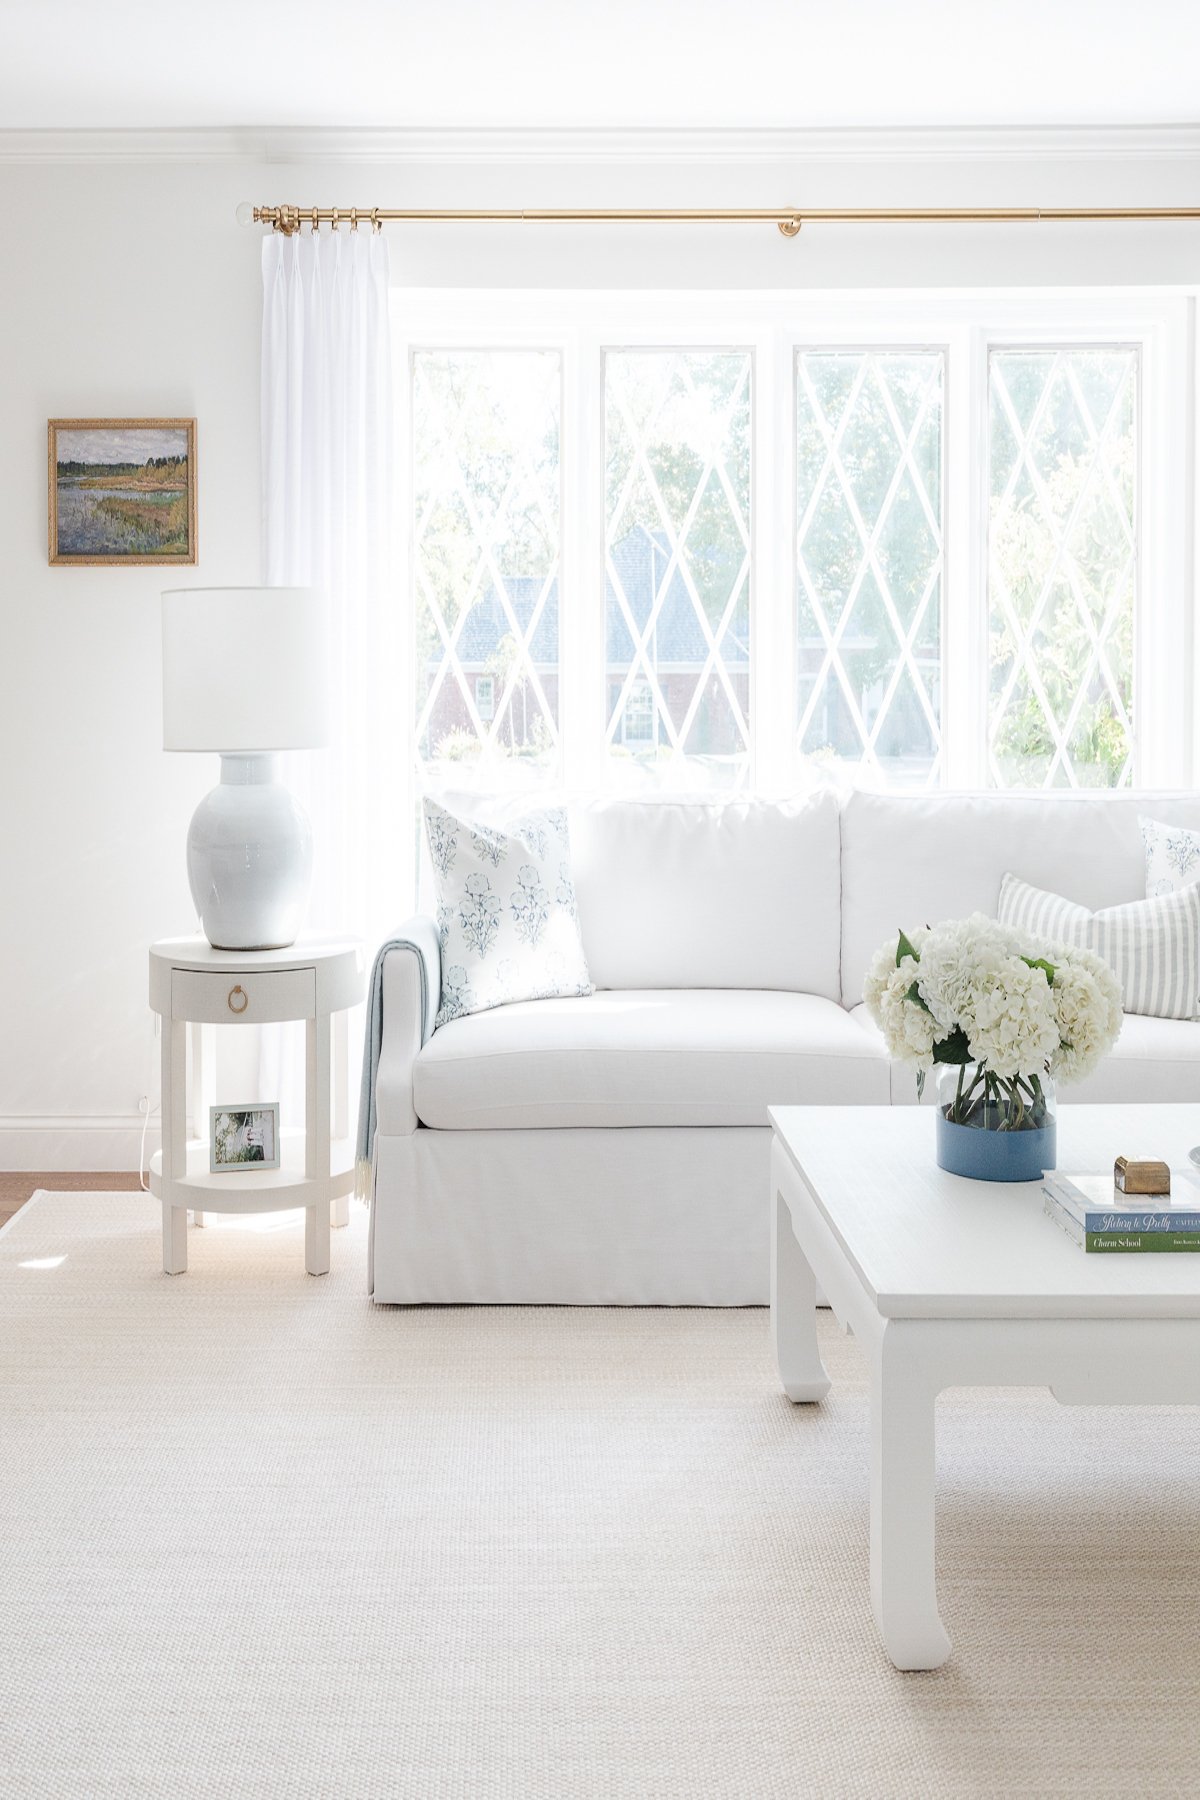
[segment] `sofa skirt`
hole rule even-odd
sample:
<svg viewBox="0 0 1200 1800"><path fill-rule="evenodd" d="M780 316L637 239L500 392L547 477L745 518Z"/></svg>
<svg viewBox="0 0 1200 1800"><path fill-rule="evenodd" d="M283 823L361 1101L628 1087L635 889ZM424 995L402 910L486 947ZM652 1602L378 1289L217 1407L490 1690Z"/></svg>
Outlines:
<svg viewBox="0 0 1200 1800"><path fill-rule="evenodd" d="M377 1138L370 1238L370 1289L376 1303L762 1306L769 1296L769 1193L771 1131L765 1127L713 1127L470 1131L429 1130Z"/></svg>

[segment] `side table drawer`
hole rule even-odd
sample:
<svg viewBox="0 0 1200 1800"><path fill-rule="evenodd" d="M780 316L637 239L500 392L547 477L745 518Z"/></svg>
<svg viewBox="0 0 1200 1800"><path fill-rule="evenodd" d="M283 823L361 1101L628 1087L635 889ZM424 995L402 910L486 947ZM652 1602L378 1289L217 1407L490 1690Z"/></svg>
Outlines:
<svg viewBox="0 0 1200 1800"><path fill-rule="evenodd" d="M175 969L172 973L171 1012L174 1019L203 1023L237 1023L258 1024L315 1018L315 969L311 968L240 974Z"/></svg>

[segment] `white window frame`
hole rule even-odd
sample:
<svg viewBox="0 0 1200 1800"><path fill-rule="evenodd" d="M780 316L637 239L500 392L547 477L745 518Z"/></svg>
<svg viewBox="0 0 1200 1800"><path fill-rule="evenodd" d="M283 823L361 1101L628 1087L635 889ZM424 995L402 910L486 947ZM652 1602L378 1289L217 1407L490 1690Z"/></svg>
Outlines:
<svg viewBox="0 0 1200 1800"><path fill-rule="evenodd" d="M1142 788L1189 786L1200 774L1200 743L1193 722L1200 640L1191 623L1195 582L1195 291L1127 288L987 291L614 291L396 289L393 293L400 578L411 595L411 356L423 348L552 349L562 355L559 706L562 788L589 792L605 785L605 627L602 352L633 347L748 348L752 356L752 386L750 790L771 793L795 788L794 348L938 349L945 354L944 392L941 787L975 789L987 787L987 360L990 345L1124 343L1139 350L1138 564L1134 686L1135 784Z"/></svg>

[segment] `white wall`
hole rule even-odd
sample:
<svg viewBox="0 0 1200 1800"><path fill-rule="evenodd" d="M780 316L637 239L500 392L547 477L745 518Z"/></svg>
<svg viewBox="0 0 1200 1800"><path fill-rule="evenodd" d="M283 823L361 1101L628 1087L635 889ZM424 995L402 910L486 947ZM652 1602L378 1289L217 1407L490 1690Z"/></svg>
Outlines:
<svg viewBox="0 0 1200 1800"><path fill-rule="evenodd" d="M258 460L259 232L235 226L237 201L437 205L1196 204L1200 199L1200 152L1051 160L1044 154L885 160L602 165L556 158L543 163L285 164L236 157L228 139L205 144L210 161L122 161L94 142L94 161L48 160L47 144L0 137L0 670L0 1167L128 1167L136 1158L139 1097L156 1098L156 1049L146 999L146 943L193 926L182 856L187 818L217 773L212 759L164 756L160 748L158 594L170 570L50 568L46 551L46 420L52 416L196 415L198 422L200 564L183 579L211 586L259 578ZM1195 289L1200 273L1200 226L1192 225L810 228L789 242L771 228L508 226L393 228L393 266L398 282L421 285L673 287L1180 284ZM160 160L179 146L163 137L152 146Z"/></svg>

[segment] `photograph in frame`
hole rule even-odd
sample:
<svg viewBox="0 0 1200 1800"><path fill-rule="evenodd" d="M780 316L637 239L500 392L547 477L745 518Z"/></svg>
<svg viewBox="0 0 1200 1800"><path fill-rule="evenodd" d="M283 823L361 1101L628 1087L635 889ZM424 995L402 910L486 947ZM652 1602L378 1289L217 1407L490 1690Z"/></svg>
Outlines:
<svg viewBox="0 0 1200 1800"><path fill-rule="evenodd" d="M279 1103L236 1106L214 1106L210 1108L210 1172L214 1174L279 1169L280 1162Z"/></svg>

